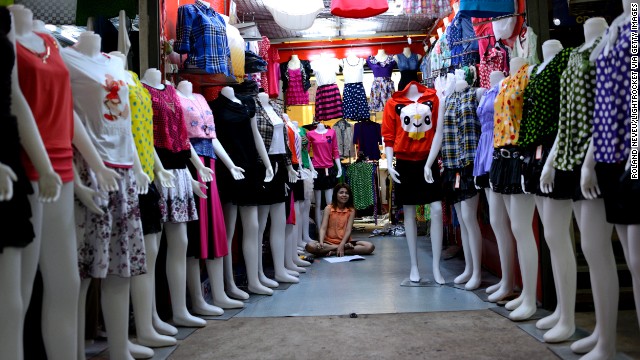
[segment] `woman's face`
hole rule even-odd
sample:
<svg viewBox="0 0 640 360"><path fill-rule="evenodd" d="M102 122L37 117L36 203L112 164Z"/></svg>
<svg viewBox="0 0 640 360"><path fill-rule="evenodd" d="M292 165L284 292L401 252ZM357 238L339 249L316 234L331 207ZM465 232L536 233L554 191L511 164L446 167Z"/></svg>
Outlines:
<svg viewBox="0 0 640 360"><path fill-rule="evenodd" d="M340 188L338 191L337 198L338 202L342 204L346 204L349 199L349 193L346 188Z"/></svg>

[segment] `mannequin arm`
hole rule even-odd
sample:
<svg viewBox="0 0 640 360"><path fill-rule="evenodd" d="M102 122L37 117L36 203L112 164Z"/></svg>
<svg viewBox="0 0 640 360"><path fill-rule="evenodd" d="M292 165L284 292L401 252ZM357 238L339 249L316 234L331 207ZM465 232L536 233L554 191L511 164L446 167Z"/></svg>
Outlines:
<svg viewBox="0 0 640 360"><path fill-rule="evenodd" d="M336 176L338 178L342 176L342 170L341 163L339 158L335 158L337 159L334 159L334 163L335 163L338 169L338 172Z"/></svg>
<svg viewBox="0 0 640 360"><path fill-rule="evenodd" d="M286 166L288 174L288 179L290 183L294 183L297 182L298 176L298 172L293 169L292 165L288 165Z"/></svg>
<svg viewBox="0 0 640 360"><path fill-rule="evenodd" d="M147 193L149 184L151 181L149 176L143 171L137 150L134 154L134 164L133 168L136 181L136 192L139 196ZM135 146L132 141L132 145L135 151Z"/></svg>
<svg viewBox="0 0 640 360"><path fill-rule="evenodd" d="M425 179L428 183L433 183L434 181L433 175L431 169L432 164L436 161L438 155L442 144L443 134L443 124L445 105L445 101L441 98L439 98L438 121L436 128L436 132L431 146L429 155L425 165L424 171L424 175Z"/></svg>
<svg viewBox="0 0 640 360"><path fill-rule="evenodd" d="M595 163L594 153L595 149L592 141L591 140L581 168L581 173L580 184L583 196L588 200L592 200L597 198L597 196L601 194L598 184L597 177L595 171Z"/></svg>
<svg viewBox="0 0 640 360"><path fill-rule="evenodd" d="M540 179L540 187L542 192L547 194L553 191L555 173L555 169L553 166L554 161L557 154L558 138L557 136L544 165L543 168Z"/></svg>
<svg viewBox="0 0 640 360"><path fill-rule="evenodd" d="M192 190L194 194L195 194L199 197L205 199L207 198L206 194L203 192L203 188L208 190L208 187L204 184L195 179L191 178Z"/></svg>
<svg viewBox="0 0 640 360"><path fill-rule="evenodd" d="M100 207L95 198L99 198L105 201L104 194L94 190L84 185L81 180L78 172L74 163L73 167L74 171L74 194L87 209L93 213L100 215L104 215L104 211Z"/></svg>
<svg viewBox="0 0 640 360"><path fill-rule="evenodd" d="M52 202L57 200L60 194L62 183L61 179L57 173L55 173L42 140L35 120L27 102L20 89L18 79L17 66L14 66L12 72L11 112L16 115L20 141L23 148L39 174L38 186L39 190L39 200L42 202Z"/></svg>
<svg viewBox="0 0 640 360"><path fill-rule="evenodd" d="M258 153L263 163L266 168L266 174L264 182L269 182L273 179L274 173L269 160L267 151L262 138L259 132L257 125L257 120L255 116L251 120L251 124L253 137L255 142Z"/></svg>
<svg viewBox="0 0 640 360"><path fill-rule="evenodd" d="M12 169L8 166L0 163L0 201L8 201L12 199L13 193L13 182L17 181L17 176Z"/></svg>
<svg viewBox="0 0 640 360"><path fill-rule="evenodd" d="M222 145L218 139L213 139L212 142L214 151L217 156L224 164L229 170L235 180L245 179L243 174L245 170L239 167L235 166L235 165Z"/></svg>
<svg viewBox="0 0 640 360"><path fill-rule="evenodd" d="M314 166L310 157L307 152L307 155L308 161L310 168L310 169L312 176L313 179L317 178L318 173L317 172L314 167Z"/></svg>
<svg viewBox="0 0 640 360"><path fill-rule="evenodd" d="M154 172L156 177L160 182L161 186L165 188L171 188L175 187L173 183L174 178L175 178L173 174L165 169L154 147Z"/></svg>
<svg viewBox="0 0 640 360"><path fill-rule="evenodd" d="M73 144L87 162L92 171L96 174L99 188L107 192L118 191L118 185L117 181L121 178L119 174L113 170L106 167L92 143L78 115L74 111L74 131Z"/></svg>
<svg viewBox="0 0 640 360"><path fill-rule="evenodd" d="M385 156L386 158L388 171L393 181L397 183L402 183L399 179L399 173L394 169L393 164L394 151L392 147L385 147Z"/></svg>
<svg viewBox="0 0 640 360"><path fill-rule="evenodd" d="M192 146L190 150L191 152L191 159L190 157L191 162L197 170L199 176L204 182L208 182L212 181L213 177L213 170L204 166L198 155Z"/></svg>

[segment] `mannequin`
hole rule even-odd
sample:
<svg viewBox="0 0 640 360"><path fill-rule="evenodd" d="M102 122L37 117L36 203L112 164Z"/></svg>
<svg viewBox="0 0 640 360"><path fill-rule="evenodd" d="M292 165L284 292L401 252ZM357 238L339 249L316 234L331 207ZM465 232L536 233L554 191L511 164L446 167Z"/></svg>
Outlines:
<svg viewBox="0 0 640 360"><path fill-rule="evenodd" d="M424 167L424 181L428 184L435 184L434 188L429 190L437 194L433 197L439 200L430 202L431 216L431 236L433 259L432 268L435 281L440 284L444 284L444 279L440 272L439 264L442 248L442 212L441 197L436 190L441 186L435 181L439 179L439 172L434 174L434 165L442 143L444 108L445 102L438 100L437 95L416 82L411 82L403 95L403 91L396 93L387 104L385 109L382 134L386 143L395 145L385 147L385 151L389 174L396 183L401 184L401 180L410 185L412 179L415 184L416 179L405 178L393 167L394 146L406 152L411 153L416 151L408 151L395 143L396 135L400 134L400 141L404 140L401 136L408 136L393 126L400 120L394 118L395 108L407 104L415 104L424 97L430 100L423 100L425 107L430 102L432 109L421 108L425 114L433 115L433 109L437 109L437 122L430 146ZM416 213L415 204L403 204L406 234L409 250L411 271L409 278L411 282L419 282L421 278L418 270L417 251L417 226L415 218ZM424 124L420 124L420 128L415 130L422 130ZM419 165L418 161L404 160L413 162ZM418 178L419 184L423 181ZM403 128L407 133L412 134ZM401 155L406 157L406 153Z"/></svg>
<svg viewBox="0 0 640 360"><path fill-rule="evenodd" d="M511 311L509 318L513 320L523 320L528 318L534 314L536 310L536 286L538 257L538 253L533 232L532 223L535 206L535 202L532 194L522 193L514 194L503 194L503 198L511 224L511 229L516 241L518 256L522 277L523 287L522 292L519 297L507 303L504 307ZM521 68L527 64L526 59L515 57L510 60L510 77L515 76ZM502 80L501 84L508 79Z"/></svg>
<svg viewBox="0 0 640 360"><path fill-rule="evenodd" d="M414 81L418 81L417 73L420 66L421 55L412 53L410 47L406 46L408 47L404 47L402 54L393 55L393 58L396 62L401 74L401 78L398 84L398 89L400 90L404 89L409 82Z"/></svg>
<svg viewBox="0 0 640 360"><path fill-rule="evenodd" d="M454 206L456 211L461 228L462 239L465 256L465 268L464 272L454 279L454 283L459 284L465 283L465 290L474 290L480 286L481 278L482 238L477 218L477 211L479 200L479 196L475 190L475 186L469 185L470 189L464 189L460 182L468 182L472 181L471 172L465 173L464 169L469 166L473 167L473 164L463 166L465 168L447 169L447 162L445 162L445 170L456 171L456 181L459 190L449 189L456 193L465 195L457 195L455 200L459 200L459 196L463 196L465 199L455 202ZM454 90L457 95L467 91L470 87L466 80L464 80L464 70L456 70L456 81ZM476 119L467 119L464 121L474 121L479 124L477 117L473 117ZM476 92L476 99L480 98L478 90L471 90ZM477 108L477 101L474 101L473 108ZM451 119L445 116L445 122ZM456 117L453 121L459 121Z"/></svg>
<svg viewBox="0 0 640 360"><path fill-rule="evenodd" d="M213 298L213 304L223 309L240 308L244 307L244 303L229 298L224 291L224 282L223 257L207 257L205 262L211 285ZM200 259L191 257L187 261L188 270L187 275L189 286L191 293L191 298L195 298L202 297L200 282ZM215 153L229 170L235 179L244 179L244 169L237 167L229 157L217 138L214 138L210 140ZM185 80L178 83L177 89L179 97L195 100L196 96L193 93L193 86L191 82ZM211 196L217 196L217 185L215 191ZM209 160L214 162L212 166L215 166L215 160ZM213 248L208 250L212 252Z"/></svg>
<svg viewBox="0 0 640 360"><path fill-rule="evenodd" d="M596 327L591 335L573 343L570 348L578 354L587 353L581 359L595 359L614 358L616 351L616 331L619 289L616 264L611 243L611 223L604 224L602 220L610 216L605 209L607 191L613 185L607 184L607 176L609 172L601 171L597 172L595 155L598 151L595 132L581 168L581 189L586 200L581 202L580 227L581 233L590 235L582 238L581 245L589 266L596 316ZM590 61L596 62L598 76L602 70L600 66L602 62L609 62L616 50L625 45L625 29L629 29L629 23L631 19L631 1L622 0L623 13L611 23L610 28L590 55ZM637 247L640 225L627 225L615 223L615 227L625 254L625 258L632 276L636 308L639 302ZM594 111L594 126L601 115ZM627 159L626 169L630 165ZM597 165L613 165L603 163ZM628 103L628 98L622 101ZM598 88L603 84L597 83ZM615 164L616 168L622 164ZM606 198L601 200L600 195ZM596 97L596 103L600 100Z"/></svg>
<svg viewBox="0 0 640 360"><path fill-rule="evenodd" d="M291 69L296 69L300 68L301 63L299 58L297 54L292 54L290 60L288 63L288 68Z"/></svg>
<svg viewBox="0 0 640 360"><path fill-rule="evenodd" d="M378 61L382 62L386 60L388 56L385 50L383 49L378 49L377 53L376 53L375 57Z"/></svg>
<svg viewBox="0 0 640 360"><path fill-rule="evenodd" d="M266 227L267 218L269 215L271 219L270 228L270 242L276 281L283 282L298 283L298 279L294 276L298 272L288 273L285 267L285 231L286 225L285 206L284 197L278 199L274 204L272 200L264 201L268 204L260 204L258 208L259 226L258 230L259 244L261 244L264 231ZM261 121L270 122L270 124L265 124L272 126L274 135L272 139L263 139L263 141L268 141L271 145L268 150L271 166L275 169L274 180L271 185L276 184L278 175L278 171L284 171L281 166L284 162L280 162L276 160L276 156L285 157L288 149L287 138L282 136L287 130L282 128L286 125L278 115L269 102L269 98L267 94L263 92L257 95L258 104L264 111L269 119L258 119L258 126L262 128L264 125L260 123ZM290 164L286 164L286 177L290 183L297 182L297 174ZM259 257L259 273L261 282L265 285L274 287L271 281L265 281L266 277L263 273L261 263L261 257ZM257 109L257 115L264 116ZM275 188L266 190L280 191ZM281 142L280 144L274 143L277 141ZM273 150L278 147L281 150ZM284 132L279 134L276 132ZM265 142L265 149L267 145Z"/></svg>
<svg viewBox="0 0 640 360"><path fill-rule="evenodd" d="M487 187L485 193L489 204L490 222L497 241L500 259L501 273L501 279L499 283L489 287L485 290L490 294L488 300L495 303L513 292L514 281L513 272L513 235L510 228L509 219L502 194L498 193ZM493 71L490 75L490 84L492 88L500 83L506 77L502 71Z"/></svg>
<svg viewBox="0 0 640 360"><path fill-rule="evenodd" d="M303 251L306 244L312 241L309 235L309 227L311 204L311 198L313 195L313 179L317 178L318 174L315 169L312 161L309 156L308 149L309 144L307 134L307 130L303 127L299 127L299 133L301 137L301 143L302 169L301 174L304 174L304 183L305 199L301 204L300 211L302 220L301 225L301 235L303 244L298 244L300 249Z"/></svg>
<svg viewBox="0 0 640 360"><path fill-rule="evenodd" d="M242 245L248 281L248 290L254 294L272 295L274 291L260 282L258 269L259 259L261 255L258 231L259 220L258 215L258 207L252 202L240 202L237 197L222 200L227 234L228 247L231 248L238 210L242 221L243 233ZM235 96L233 88L227 86L222 89L219 97L213 102L211 107L214 111L214 117L217 122L217 130L221 143L229 150L234 130L225 131L225 119L224 112L216 115L216 111L222 111L224 101L236 104L233 106L246 108L243 102ZM253 141L257 153L253 155L253 148L248 156L258 155L266 168L266 173L264 179L252 179L246 174L253 169L243 167L245 175L249 181L268 182L272 180L274 175L264 143L258 131L256 117L252 116L245 128L251 128ZM225 287L228 295L234 298L245 300L250 297L247 293L237 288L234 280L231 253L224 257ZM222 183L220 195L234 189L225 189ZM237 154L238 149L234 149L233 154ZM256 191L255 187L251 189L252 193ZM253 172L251 176L259 176ZM238 163L234 157L234 163ZM249 183L252 187L255 183Z"/></svg>
<svg viewBox="0 0 640 360"><path fill-rule="evenodd" d="M342 176L342 169L337 146L337 142L334 130L327 129L321 121L314 130L306 134L309 139L310 147L314 153L319 152L318 147L323 141L327 142L326 138L332 138L331 150L334 164L337 169L337 173L333 179L331 179L333 166L328 164L326 161L322 163L318 160L318 156L313 157L313 167L318 173L318 178L314 181L315 209L315 218L316 224L321 224L322 216L322 193L324 193L326 203L330 204L333 192L333 187L338 183L336 179ZM327 179L322 184L320 178Z"/></svg>

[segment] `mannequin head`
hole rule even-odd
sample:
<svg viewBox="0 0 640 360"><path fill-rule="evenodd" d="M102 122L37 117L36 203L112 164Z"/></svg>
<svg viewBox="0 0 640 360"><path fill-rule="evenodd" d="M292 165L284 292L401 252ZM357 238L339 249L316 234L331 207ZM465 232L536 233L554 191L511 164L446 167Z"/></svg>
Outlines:
<svg viewBox="0 0 640 360"><path fill-rule="evenodd" d="M499 82L505 78L505 76L503 72L501 71L492 71L490 74L490 86L492 87L499 83Z"/></svg>
<svg viewBox="0 0 640 360"><path fill-rule="evenodd" d="M8 8L13 16L13 21L15 25L15 32L18 37L25 34L33 31L33 14L31 10L27 8L22 5L12 5Z"/></svg>
<svg viewBox="0 0 640 360"><path fill-rule="evenodd" d="M269 102L269 97L267 93L265 92L259 92L257 96L258 99L262 105L267 105Z"/></svg>
<svg viewBox="0 0 640 360"><path fill-rule="evenodd" d="M521 57L515 57L510 60L510 75L514 75L520 68L528 63L526 59Z"/></svg>
<svg viewBox="0 0 640 360"><path fill-rule="evenodd" d="M457 92L463 91L469 87L469 85L465 79L465 74L464 70L460 69L456 69L455 72L455 78L456 80L454 90Z"/></svg>
<svg viewBox="0 0 640 360"><path fill-rule="evenodd" d="M603 34L608 27L606 20L602 17L593 17L595 18L590 18L585 21L584 25L584 29L585 43L588 44L592 44L599 36Z"/></svg>
<svg viewBox="0 0 640 360"><path fill-rule="evenodd" d="M184 80L179 82L177 86L177 90L182 94L188 97L192 95L193 93L193 87L192 83L186 80Z"/></svg>
<svg viewBox="0 0 640 360"><path fill-rule="evenodd" d="M410 56L412 53L410 47L404 47L403 52L404 55L406 56Z"/></svg>
<svg viewBox="0 0 640 360"><path fill-rule="evenodd" d="M299 59L298 55L294 54L292 56L291 54L291 59L289 60L296 62L294 61L299 61Z"/></svg>
<svg viewBox="0 0 640 360"><path fill-rule="evenodd" d="M92 31L85 31L78 36L78 42L73 47L78 51L87 56L91 57L95 57L100 55L101 43L101 39L100 35L96 34Z"/></svg>
<svg viewBox="0 0 640 360"><path fill-rule="evenodd" d="M545 41L542 45L542 49L544 62L548 62L549 61L558 53L563 49L563 47L559 40L552 39Z"/></svg>
<svg viewBox="0 0 640 360"><path fill-rule="evenodd" d="M159 70L155 68L149 68L149 69L145 71L142 81L143 82L155 88L163 88L163 85L161 83L161 74Z"/></svg>

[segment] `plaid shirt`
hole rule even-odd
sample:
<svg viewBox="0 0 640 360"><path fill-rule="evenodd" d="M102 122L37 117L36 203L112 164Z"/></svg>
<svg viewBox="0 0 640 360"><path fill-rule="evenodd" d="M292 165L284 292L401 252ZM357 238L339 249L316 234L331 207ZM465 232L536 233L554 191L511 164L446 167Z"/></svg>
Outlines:
<svg viewBox="0 0 640 360"><path fill-rule="evenodd" d="M203 4L197 2L194 4L183 5L178 8L177 38L173 46L176 52L182 54L189 54L185 64L194 65L203 70L209 73L223 73L228 76L232 76L231 53L229 48L225 22L222 16Z"/></svg>
<svg viewBox="0 0 640 360"><path fill-rule="evenodd" d="M256 117L258 130L262 138L267 151L270 149L273 136L274 127L271 122L269 115L263 107L259 100L255 99L256 107ZM291 159L292 155L291 151L288 145L289 141L287 127L286 123L283 127L286 154L285 155L286 166L292 165ZM276 103L270 100L269 103L280 118L283 114L282 108Z"/></svg>
<svg viewBox="0 0 640 360"><path fill-rule="evenodd" d="M478 103L476 97L476 89L469 87L467 90L450 94L446 99L443 128L442 157L445 168L462 168L473 163L475 156L481 130L481 126L476 114Z"/></svg>

